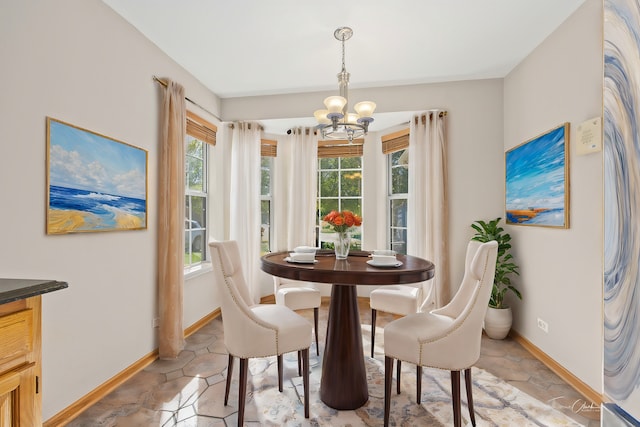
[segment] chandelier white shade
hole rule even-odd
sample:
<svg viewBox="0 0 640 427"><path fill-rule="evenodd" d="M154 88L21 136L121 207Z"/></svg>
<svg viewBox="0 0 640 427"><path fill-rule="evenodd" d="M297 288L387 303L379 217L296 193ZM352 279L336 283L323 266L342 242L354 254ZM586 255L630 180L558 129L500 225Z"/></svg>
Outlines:
<svg viewBox="0 0 640 427"><path fill-rule="evenodd" d="M340 27L334 31L334 37L342 43L342 67L341 72L337 74L339 85L340 95L332 96L327 97L324 101L326 109L316 110L314 115L319 124L318 127L321 133L323 139L344 139L351 143L354 139L359 138L367 134L369 124L374 120L372 116L376 106L375 102L367 101L359 102L354 107L356 113L352 113L348 112L348 84L350 74L346 71L345 64L345 41L349 39L353 34L352 28L347 27Z"/></svg>

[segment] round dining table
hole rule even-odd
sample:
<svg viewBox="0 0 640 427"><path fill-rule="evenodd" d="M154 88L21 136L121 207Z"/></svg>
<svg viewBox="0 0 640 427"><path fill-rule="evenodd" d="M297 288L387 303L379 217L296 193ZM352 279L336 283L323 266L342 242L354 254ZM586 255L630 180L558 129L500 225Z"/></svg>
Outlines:
<svg viewBox="0 0 640 427"><path fill-rule="evenodd" d="M417 283L431 279L434 275L434 264L427 260L409 255L398 255L397 259L401 265L392 267L377 267L371 265L370 253L365 251L351 251L347 259L337 260L332 250L318 250L314 263L295 263L287 261L288 252L269 253L261 258L261 269L272 275L294 280L327 283L332 284L320 387L320 398L326 405L339 410L353 410L362 406L368 401L368 390L357 296L357 285L383 285Z"/></svg>

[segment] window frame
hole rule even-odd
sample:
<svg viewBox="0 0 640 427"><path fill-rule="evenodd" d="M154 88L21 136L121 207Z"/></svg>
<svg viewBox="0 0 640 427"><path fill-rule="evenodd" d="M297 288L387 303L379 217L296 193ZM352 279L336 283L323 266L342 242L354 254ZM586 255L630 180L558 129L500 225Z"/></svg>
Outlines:
<svg viewBox="0 0 640 427"><path fill-rule="evenodd" d="M411 202L409 196L409 184L407 180L407 193L393 193L393 174L392 170L394 166L392 159L393 154L402 151L407 155L409 154L410 129L409 127L381 136L381 143L382 153L387 156L387 165L386 169L387 175L387 198L386 205L387 209L386 218L386 243L389 248L395 250L392 240L394 235L393 230L400 229L404 229L407 237L404 243L405 254L410 234L407 223L405 227L392 227L392 205L393 201L402 200L406 200L407 211ZM394 167L402 167L400 164ZM406 167L408 172L408 161ZM398 251L400 254L404 251Z"/></svg>
<svg viewBox="0 0 640 427"><path fill-rule="evenodd" d="M206 265L210 265L207 243L209 234L209 220L208 216L210 199L209 194L211 188L209 168L210 167L211 145L216 145L216 137L217 127L206 120L187 110L186 117L186 126L184 138L184 164L185 170L184 174L185 180L184 184L185 222L184 232L185 242L184 247L183 266L185 276L201 270ZM201 156L194 159L201 161L202 189L198 190L189 188L189 159L195 158L188 153L188 144L193 140L201 144ZM201 219L199 223L193 209L195 198L203 198L202 208L198 213ZM199 251L194 251L193 241L197 241L198 234L200 238ZM200 259L195 262L193 260L194 253L200 253ZM191 227L195 222L200 227Z"/></svg>
<svg viewBox="0 0 640 427"><path fill-rule="evenodd" d="M398 164L393 166L393 154L400 152L407 153L407 148L404 149L393 151L386 154L387 168L387 212L386 216L387 222L387 233L386 241L388 248L394 250L401 254L406 254L409 236L408 224L406 222L406 215L405 218L405 226L393 226L392 215L393 209L392 204L397 201L405 200L407 209L408 211L409 201L409 183L407 182L407 193L393 193L393 168L397 168L406 167L408 172L408 163L405 165ZM404 235L406 236L406 240L403 245L405 250L396 250L397 243L394 245L393 238L396 230L404 230Z"/></svg>
<svg viewBox="0 0 640 427"><path fill-rule="evenodd" d="M268 226L267 230L268 236L266 240L267 246L265 249L263 246L265 241L264 241L262 236L265 231L262 226L263 225L261 220L261 244L260 252L262 256L272 250L273 225L274 221L273 213L273 176L274 156L270 155L264 155L264 150L261 156L261 192L260 196L261 210L261 219L262 221L262 206L263 202L268 202L269 208L268 221ZM263 184L262 180L263 176L262 171L266 169L268 170L269 182L268 194L263 194ZM268 165L266 167L263 163L264 161L268 161Z"/></svg>
<svg viewBox="0 0 640 427"><path fill-rule="evenodd" d="M208 159L209 149L208 144L189 134L185 135L185 144L189 143L190 139L197 141L201 144L202 150L202 159L197 159L202 161L202 190L189 189L188 174L186 166L187 160L189 156L185 149L185 247L184 266L185 272L189 272L195 268L199 267L204 263L208 262L207 252L205 242L208 235L208 222L207 218L209 198L208 195L209 186ZM193 209L193 204L194 198L199 198L203 199L203 208L201 212L201 217L204 218L204 225L196 220L196 216ZM194 243L190 244L188 242L197 242L198 232L200 235L200 251L194 250ZM200 260L194 262L192 257L199 252L202 254ZM193 223L197 223L200 227L192 227Z"/></svg>
<svg viewBox="0 0 640 427"><path fill-rule="evenodd" d="M346 209L343 206L343 200L359 200L360 212L353 212L362 217L363 195L363 163L364 159L362 154L359 155L346 155L334 157L322 156L318 157L317 177L316 210L317 214L316 227L316 247L327 248L331 248L334 240L322 239L324 233L321 232L323 225L323 220L324 214L321 212L322 200L337 200L338 211ZM360 192L359 196L342 196L342 178L344 172L352 172L360 174ZM338 182L337 196L324 197L321 195L322 179L322 173L328 171L337 172ZM342 163L343 159L351 158L356 157L360 158L360 164L359 168L342 168ZM351 248L358 250L362 248L363 232L362 226L353 228L357 229L356 234L360 236L359 243L353 243L359 241L352 238ZM335 169L322 169L322 161L327 159L336 159L339 166ZM361 153L361 146L359 151Z"/></svg>

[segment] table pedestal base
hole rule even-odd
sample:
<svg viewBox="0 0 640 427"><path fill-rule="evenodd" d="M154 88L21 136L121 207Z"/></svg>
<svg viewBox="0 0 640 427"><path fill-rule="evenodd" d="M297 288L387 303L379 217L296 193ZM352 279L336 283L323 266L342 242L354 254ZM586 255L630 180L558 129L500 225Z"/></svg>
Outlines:
<svg viewBox="0 0 640 427"><path fill-rule="evenodd" d="M357 302L356 285L337 285L333 284L329 311L320 390L320 397L323 402L334 409L343 410L353 410L362 406L368 401L368 389L364 358L359 312Z"/></svg>

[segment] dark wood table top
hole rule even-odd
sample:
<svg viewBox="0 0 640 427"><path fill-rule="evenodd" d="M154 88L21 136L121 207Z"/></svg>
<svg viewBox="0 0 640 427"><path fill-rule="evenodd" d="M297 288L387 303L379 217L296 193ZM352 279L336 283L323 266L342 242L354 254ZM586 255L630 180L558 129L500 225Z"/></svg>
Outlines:
<svg viewBox="0 0 640 427"><path fill-rule="evenodd" d="M434 275L434 264L428 260L407 255L398 255L397 259L403 264L398 267L375 267L366 263L371 259L368 251L351 251L347 260L336 260L334 250L319 250L316 254L316 263L308 264L287 262L285 258L289 256L289 251L270 253L262 257L262 270L269 274L295 280L339 284L378 285L416 283L431 279Z"/></svg>

